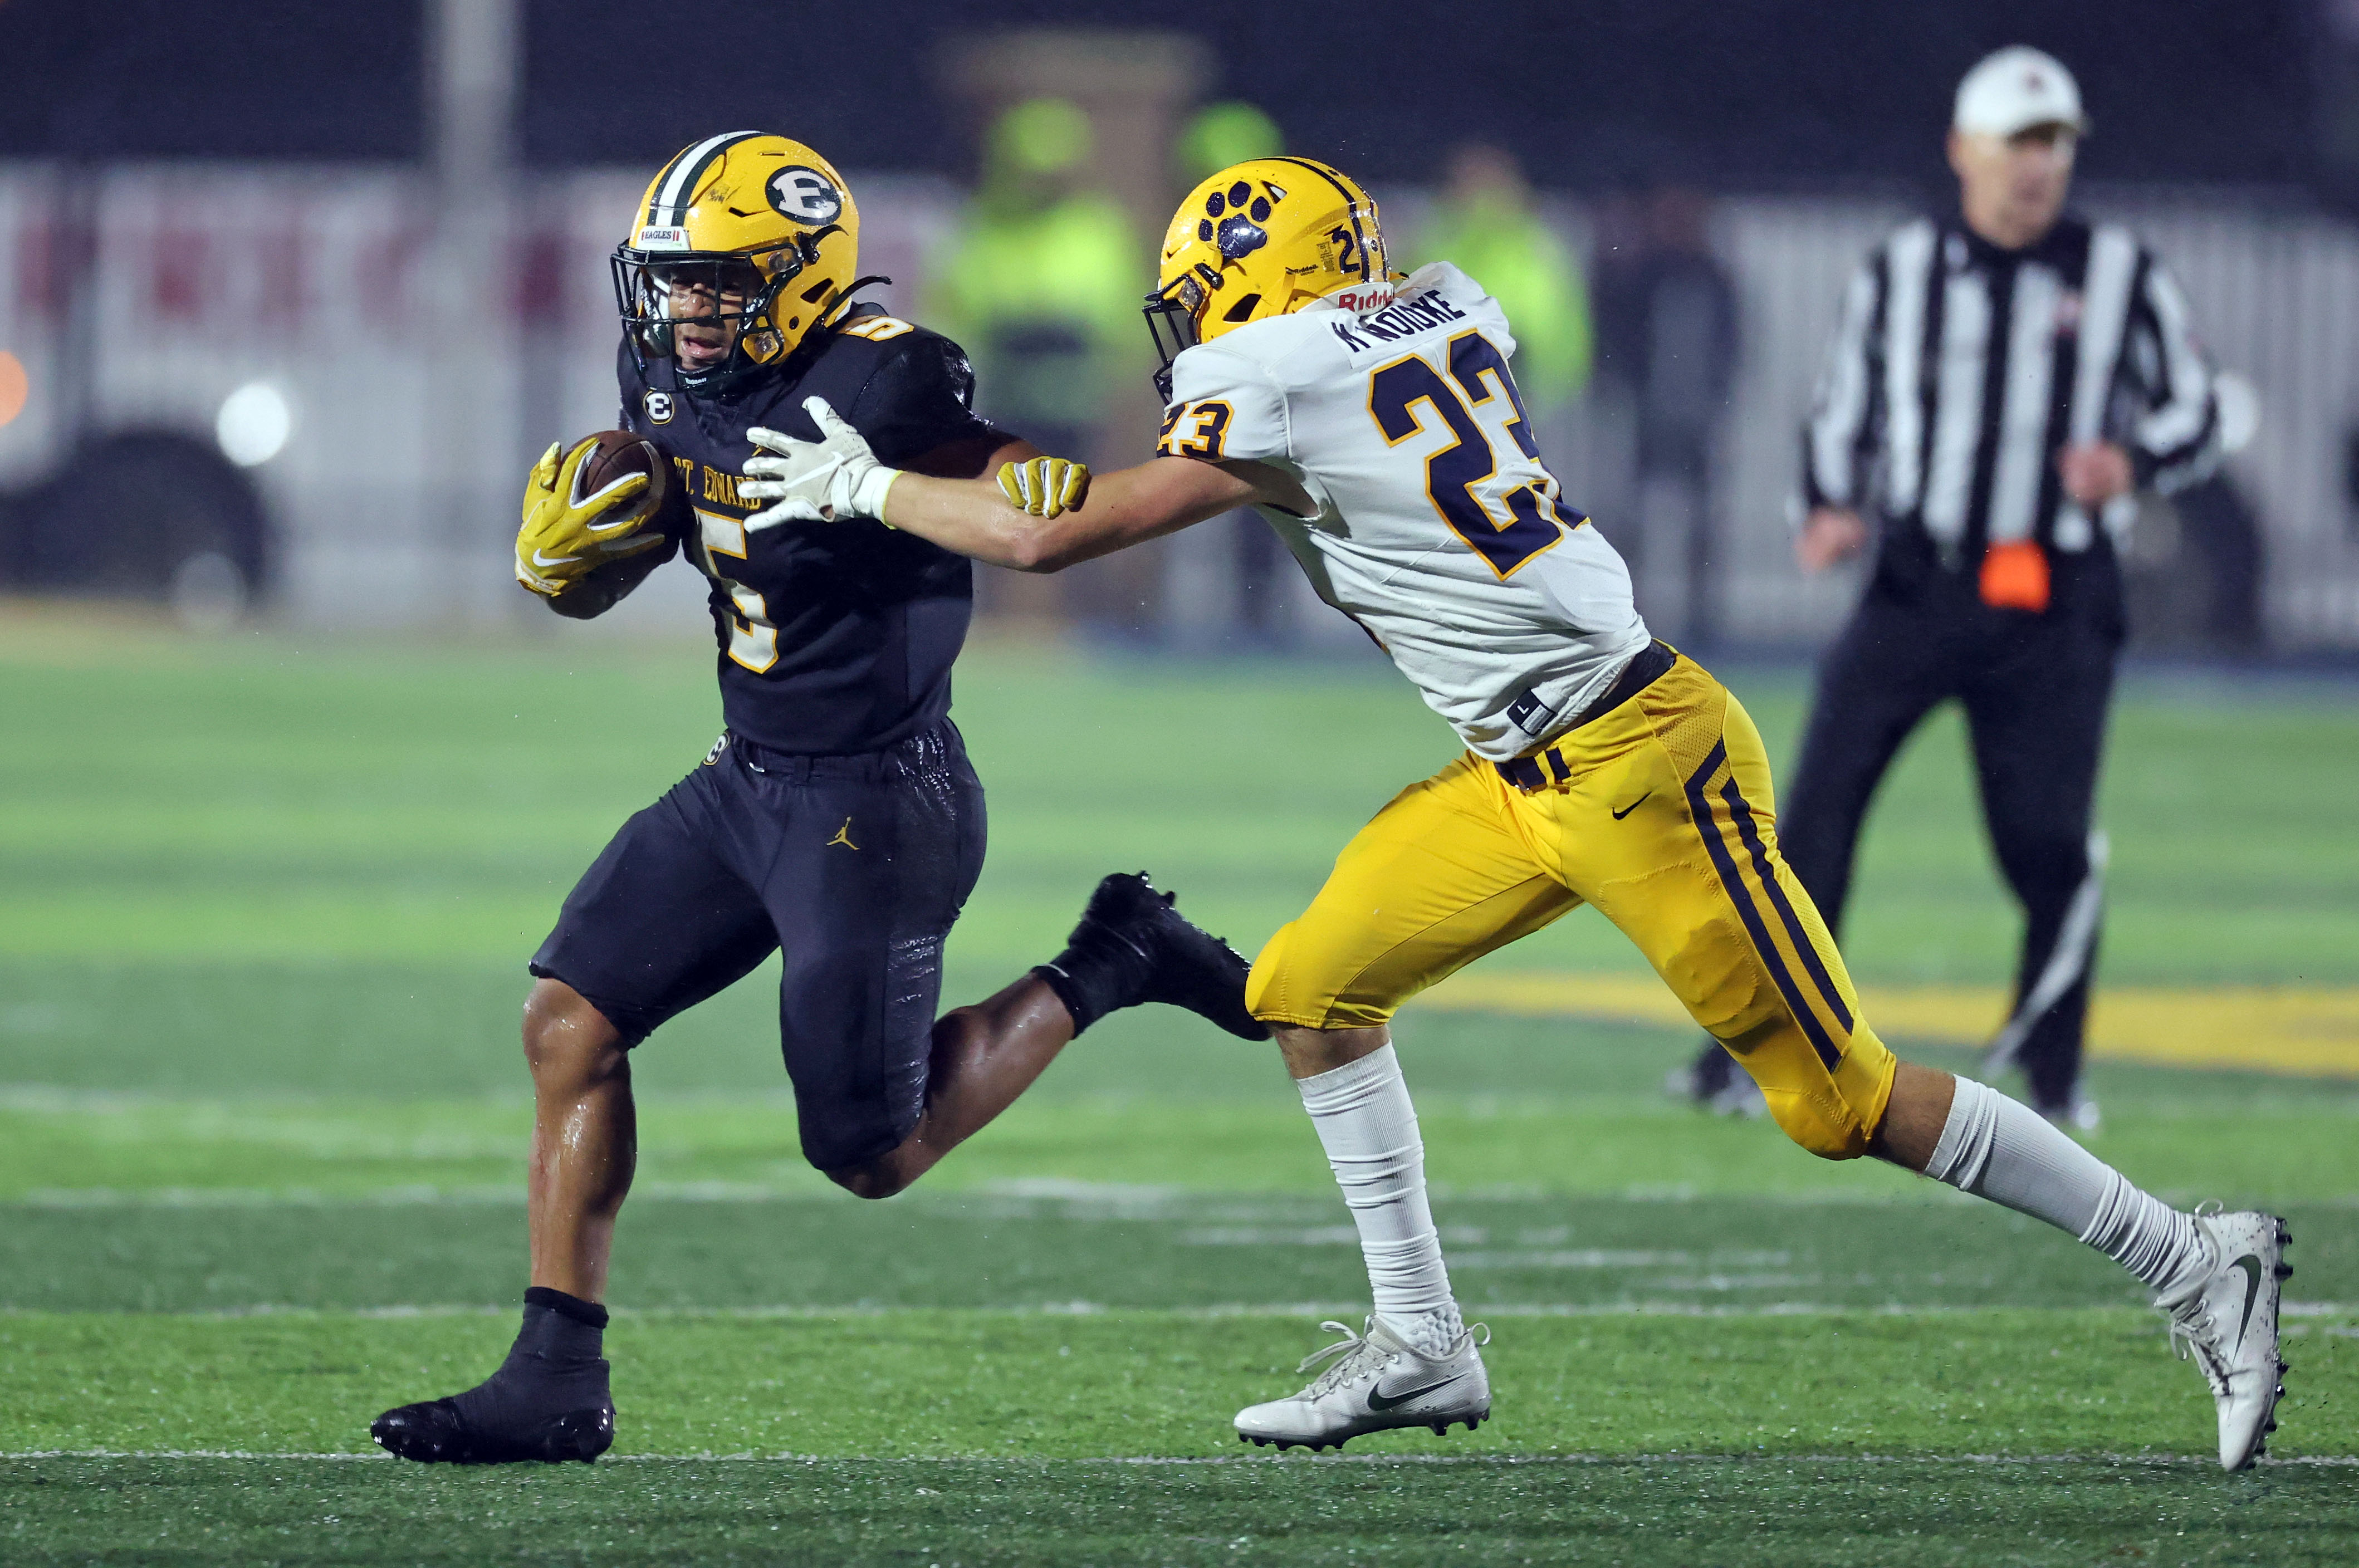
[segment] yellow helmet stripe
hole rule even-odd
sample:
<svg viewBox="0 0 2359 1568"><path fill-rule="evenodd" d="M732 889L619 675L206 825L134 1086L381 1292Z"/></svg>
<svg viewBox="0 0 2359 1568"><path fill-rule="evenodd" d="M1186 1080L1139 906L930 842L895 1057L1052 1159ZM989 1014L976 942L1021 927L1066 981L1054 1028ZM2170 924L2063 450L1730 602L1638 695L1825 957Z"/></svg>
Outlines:
<svg viewBox="0 0 2359 1568"><path fill-rule="evenodd" d="M1310 160L1289 157L1283 157L1274 160L1296 165L1310 169L1335 188L1344 198L1347 213L1351 220L1363 282L1373 281L1372 263L1369 255L1357 208L1365 198L1364 193L1356 193L1335 171Z"/></svg>
<svg viewBox="0 0 2359 1568"><path fill-rule="evenodd" d="M679 223L701 178L730 147L765 134L758 131L747 130L717 135L681 152L657 178L644 223L647 224ZM668 209L672 216L668 220L658 214Z"/></svg>

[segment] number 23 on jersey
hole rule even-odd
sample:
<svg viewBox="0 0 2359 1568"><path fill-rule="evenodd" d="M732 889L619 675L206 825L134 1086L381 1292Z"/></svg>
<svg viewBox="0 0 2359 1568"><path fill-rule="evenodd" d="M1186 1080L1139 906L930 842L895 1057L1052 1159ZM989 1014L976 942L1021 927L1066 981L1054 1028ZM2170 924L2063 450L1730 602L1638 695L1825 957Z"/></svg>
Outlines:
<svg viewBox="0 0 2359 1568"><path fill-rule="evenodd" d="M1421 404L1454 440L1429 455L1426 465L1428 495L1442 521L1504 580L1587 519L1576 512L1569 517L1557 506L1558 482L1538 461L1538 443L1504 354L1478 332L1465 332L1450 339L1448 376L1421 355L1410 354L1378 367L1369 376L1368 411L1388 445L1397 447L1430 429ZM1501 472L1491 425L1495 425L1536 476L1488 499L1477 490Z"/></svg>

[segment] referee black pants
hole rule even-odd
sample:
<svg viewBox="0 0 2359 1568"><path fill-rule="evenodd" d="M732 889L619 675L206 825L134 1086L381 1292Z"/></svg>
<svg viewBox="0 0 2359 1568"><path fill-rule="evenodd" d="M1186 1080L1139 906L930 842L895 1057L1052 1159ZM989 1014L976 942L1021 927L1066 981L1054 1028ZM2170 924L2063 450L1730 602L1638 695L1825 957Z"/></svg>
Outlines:
<svg viewBox="0 0 2359 1568"><path fill-rule="evenodd" d="M2101 909L2103 866L2092 858L2091 816L2120 637L2116 599L2091 614L2062 594L2047 614L1994 610L1982 604L1972 584L1941 576L1900 593L1876 583L1821 664L1799 765L1780 794L1777 830L1782 854L1839 938L1861 829L1873 796L1898 749L1936 705L1955 699L1966 715L1986 826L2003 873L2026 913L2013 1015L2006 1031L2037 1107L2051 1113L2070 1107L2078 1080Z"/></svg>

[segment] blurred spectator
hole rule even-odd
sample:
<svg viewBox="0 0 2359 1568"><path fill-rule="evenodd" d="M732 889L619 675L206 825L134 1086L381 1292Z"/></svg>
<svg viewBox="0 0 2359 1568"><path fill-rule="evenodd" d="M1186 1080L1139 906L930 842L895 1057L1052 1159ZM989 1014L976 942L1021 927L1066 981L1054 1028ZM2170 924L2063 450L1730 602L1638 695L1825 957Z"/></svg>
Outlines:
<svg viewBox="0 0 2359 1568"><path fill-rule="evenodd" d="M977 408L1049 451L1092 456L1113 376L1145 355L1138 303L1152 269L1123 207L1084 182L1094 143L1088 116L1069 100L1044 98L1020 103L999 117L987 135L982 182L957 231L938 250L943 263L929 283L922 320L965 346L977 367Z"/></svg>
<svg viewBox="0 0 2359 1568"><path fill-rule="evenodd" d="M1591 375L1592 336L1589 299L1579 263L1563 240L1533 208L1531 191L1514 156L1494 146L1466 143L1452 153L1446 184L1430 221L1417 235L1409 264L1445 259L1453 262L1499 300L1515 327L1517 346L1513 364L1517 385L1534 409L1555 409L1578 397Z"/></svg>
<svg viewBox="0 0 2359 1568"><path fill-rule="evenodd" d="M1710 576L1712 461L1719 428L1729 408L1737 343L1736 298L1728 271L1710 248L1705 199L1691 191L1667 187L1618 212L1599 248L1594 284L1599 376L1627 401L1635 425L1635 514L1625 552L1633 556L1641 608L1651 624L1672 635L1708 639L1712 629Z"/></svg>
<svg viewBox="0 0 2359 1568"><path fill-rule="evenodd" d="M1174 147L1173 169L1182 192L1224 169L1250 159L1281 156L1284 151L1284 137L1277 123L1256 105L1232 100L1207 105L1195 114L1182 131Z"/></svg>
<svg viewBox="0 0 2359 1568"><path fill-rule="evenodd" d="M1703 474L1709 463L1712 436L1727 406L1736 344L1735 296L1727 270L1712 252L1706 233L1706 202L1697 192L1673 188L1658 191L1645 201L1637 243L1602 256L1596 267L1597 333L1603 374L1622 377L1637 394L1640 414L1638 462L1642 474Z"/></svg>

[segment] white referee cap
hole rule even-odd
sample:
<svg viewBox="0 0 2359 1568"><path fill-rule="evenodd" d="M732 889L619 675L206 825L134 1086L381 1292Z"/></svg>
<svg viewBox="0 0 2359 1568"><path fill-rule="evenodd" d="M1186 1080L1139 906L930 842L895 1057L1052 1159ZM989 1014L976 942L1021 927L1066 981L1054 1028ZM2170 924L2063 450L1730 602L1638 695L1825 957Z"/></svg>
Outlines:
<svg viewBox="0 0 2359 1568"><path fill-rule="evenodd" d="M2071 72L2058 60L2042 51L2021 45L2000 49L1983 60L1967 73L1958 87L1952 125L1960 132L1985 134L2005 138L2036 126L2056 123L2085 135L2088 125L2076 83Z"/></svg>

